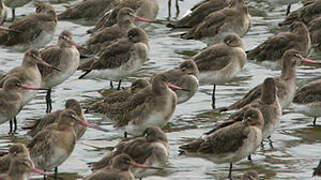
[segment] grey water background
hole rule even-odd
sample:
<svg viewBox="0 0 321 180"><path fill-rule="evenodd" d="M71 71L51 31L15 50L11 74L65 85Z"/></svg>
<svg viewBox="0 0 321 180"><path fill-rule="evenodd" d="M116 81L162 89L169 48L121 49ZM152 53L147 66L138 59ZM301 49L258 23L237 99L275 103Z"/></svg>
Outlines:
<svg viewBox="0 0 321 180"><path fill-rule="evenodd" d="M313 127L311 118L295 113L289 113L296 109L293 106L285 110L280 126L272 136L273 149L266 142L264 149L259 148L252 158L252 163L244 159L233 166L233 176L236 180L247 170L254 169L259 173L260 179L295 179L299 180L318 179L317 177L312 178L312 168L317 166L320 158L321 144L321 126ZM229 113L208 117L200 115L211 110L211 99L212 85L202 85L194 97L186 103L177 106L174 114L165 129L169 140L170 157L167 169L154 176L143 179L227 179L229 164L216 164L205 159L182 156L178 156L178 146L202 135L202 133L211 129L215 123L228 117ZM197 41L183 40L178 37L184 30L171 30L160 24L152 24L146 30L150 39L150 59L144 66L142 70L137 76L149 79L150 75L177 67L185 59L196 53L207 45ZM89 129L77 144L74 151L67 161L59 167L59 176L64 179L80 179L92 173L86 163L96 161L103 157L106 147L114 146L122 137L121 131L114 129L111 121L99 115L86 114L86 118L91 122L111 130L108 134ZM252 29L242 38L246 49L251 49L280 30L277 24L284 18L286 7L286 1L248 0L249 11L252 16ZM243 70L232 81L217 87L217 107L229 105L239 99L250 89L260 83L266 78L280 75L280 71L269 69L261 65L248 61ZM77 80L81 73L77 72L64 83L54 89L52 94L54 110L63 108L65 100L69 98L75 98L85 105L90 101L101 96L98 91L105 88L109 88L109 83L104 80ZM30 104L26 105L18 116L18 122L19 128L28 124L26 118L36 118L45 115L45 92L41 92ZM81 45L90 37L85 33L90 27L66 21L59 21L55 38L50 44L55 44L59 33L64 30L70 30L74 35L74 40ZM21 63L23 57L23 53L0 47L0 71L6 72ZM8 137L9 125L3 123L0 127L0 151L5 151L12 142L27 141L26 131L19 129L18 134ZM297 68L297 85L306 79L318 77L320 70L315 67L301 66ZM157 19L166 20L168 16L167 0L159 0L160 10ZM198 1L192 0L184 0L184 2L179 2L181 10L180 17ZM35 11L33 2L16 10L18 16ZM65 6L81 1L61 1L53 4L57 12L63 11ZM124 81L123 86L129 86L132 79L137 77L132 77ZM298 2L293 5L292 9L297 9L303 5ZM172 6L172 15L175 15L175 8ZM312 56L313 59L320 59L320 56Z"/></svg>

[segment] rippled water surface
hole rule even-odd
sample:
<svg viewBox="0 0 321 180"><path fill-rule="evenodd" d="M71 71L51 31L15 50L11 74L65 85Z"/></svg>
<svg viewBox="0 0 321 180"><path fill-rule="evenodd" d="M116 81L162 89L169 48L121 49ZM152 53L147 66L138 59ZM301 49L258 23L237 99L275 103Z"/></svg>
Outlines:
<svg viewBox="0 0 321 180"><path fill-rule="evenodd" d="M296 113L291 113L295 107L290 107L282 118L280 127L272 136L274 148L266 144L263 149L259 148L252 158L252 162L243 160L235 164L233 170L233 176L237 179L247 170L254 169L260 173L260 179L312 179L312 168L316 167L320 158L321 144L320 126L312 127L312 119ZM218 121L228 117L227 113L209 118L198 115L210 111L212 85L203 85L191 100L183 104L177 106L175 113L165 129L168 137L170 150L169 168L159 173L159 176L149 177L145 179L225 179L228 174L229 164L216 164L201 158L191 158L183 156L178 156L178 146L183 144L209 130ZM150 59L138 76L147 78L152 74L170 69L178 65L192 54L205 47L203 43L196 41L188 41L177 38L183 30L171 31L163 25L156 24L147 28L151 46ZM104 148L115 145L122 136L121 132L113 128L113 123L99 116L85 114L89 121L100 125L111 130L111 133L102 133L89 129L79 142L69 159L59 167L59 176L65 179L76 179L89 175L91 172L86 163L98 160L104 155ZM274 0L247 0L252 18L252 29L242 38L246 49L252 48L279 30L277 25L284 17L286 5ZM251 88L262 82L264 78L279 75L280 71L273 71L248 61L243 71L232 81L217 88L217 106L226 106L239 99ZM109 88L107 81L99 80L77 80L81 72L77 72L63 84L54 89L52 96L54 101L54 109L62 109L66 98L75 98L85 105L88 101L101 96L98 91L105 88ZM19 127L26 125L26 118L36 118L45 114L45 93L40 93L31 103L24 108L18 116ZM21 63L23 55L12 50L0 48L0 70L5 72ZM74 40L80 44L90 37L85 32L91 27L79 25L71 22L63 21L58 23L57 36L63 29L71 30L74 34ZM6 135L9 129L7 124L2 124L0 128L0 150L5 151L11 142L26 141L25 135L26 131L19 130L19 134L12 136ZM318 77L320 70L313 67L301 66L297 69L298 84L305 79ZM167 5L167 0L159 0L160 8L158 19L166 20L168 16ZM195 0L187 0L180 2L181 16L198 1ZM53 4L58 12L64 11L64 6L81 1L63 1ZM33 11L34 7L32 3L16 10L18 15L27 14ZM302 5L298 3L293 6L294 10ZM128 86L130 79L122 85ZM50 43L55 44L58 36ZM172 15L176 13L173 9Z"/></svg>

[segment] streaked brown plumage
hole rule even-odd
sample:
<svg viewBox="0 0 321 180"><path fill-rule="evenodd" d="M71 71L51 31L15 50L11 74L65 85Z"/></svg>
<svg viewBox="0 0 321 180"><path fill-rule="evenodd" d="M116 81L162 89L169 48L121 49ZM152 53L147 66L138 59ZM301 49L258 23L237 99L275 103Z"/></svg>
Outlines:
<svg viewBox="0 0 321 180"><path fill-rule="evenodd" d="M210 45L221 42L224 38L227 33L235 33L242 37L247 31L250 27L250 19L246 5L244 4L244 0L233 0L233 5L212 13L207 16L203 21L196 26L191 29L185 34L181 35L183 39L192 39L201 40Z"/></svg>
<svg viewBox="0 0 321 180"><path fill-rule="evenodd" d="M124 7L128 7L134 10L135 11L137 16L152 20L156 20L155 19L158 13L159 7L157 0L123 0L112 10L113 11L104 15L97 23L94 28L88 31L89 32L95 32L102 29L106 27L109 27L117 23L117 17L118 11Z"/></svg>
<svg viewBox="0 0 321 180"><path fill-rule="evenodd" d="M145 88L150 85L149 81L142 79L138 79L132 83L131 87L117 91L109 95L102 100L96 102L89 107L86 112L93 113L93 112L105 114L107 115L108 113L108 106L109 108L110 104L119 103L124 103L124 102L129 100L132 96L141 90Z"/></svg>
<svg viewBox="0 0 321 180"><path fill-rule="evenodd" d="M229 179L231 179L232 168L232 164L239 161L244 158L253 153L261 143L262 139L262 132L264 124L263 116L259 110L254 108L248 108L245 112L240 121L227 126L221 127L217 129L214 129L205 135L201 137L186 145L180 146L180 151L187 155L202 157L204 156L209 158L216 163L230 163Z"/></svg>
<svg viewBox="0 0 321 180"><path fill-rule="evenodd" d="M28 158L30 159L30 155L28 150L24 144L18 143L16 143L11 146L10 147L7 154L6 154L1 157L0 158L0 173L4 173L8 171L10 166L11 161L15 158L17 157Z"/></svg>
<svg viewBox="0 0 321 180"><path fill-rule="evenodd" d="M204 0L199 3L198 3L193 7L191 9L191 13L188 14L181 19L171 23L167 25L167 27L176 28L190 28L195 26L202 22L203 19L211 13L214 12L218 11L230 5L230 0Z"/></svg>
<svg viewBox="0 0 321 180"><path fill-rule="evenodd" d="M67 9L58 15L58 20L71 20L84 19L88 21L95 22L107 12L111 10L114 6L115 5L119 3L119 0L84 0Z"/></svg>
<svg viewBox="0 0 321 180"><path fill-rule="evenodd" d="M301 22L294 22L290 27L290 31L286 32L282 32L275 35L271 37L261 44L253 49L247 52L247 56L249 60L255 60L260 62L265 61L269 61L276 62L280 63L280 61L283 55L287 50L292 49L299 51L302 56L306 57L310 50L311 46L311 42L309 32L305 24Z"/></svg>
<svg viewBox="0 0 321 180"><path fill-rule="evenodd" d="M109 27L107 27L103 29L99 32L90 37L85 43L83 47L85 48L80 48L80 50L81 54L86 56L91 55L93 55L103 50L103 49L117 40L126 37L129 30L135 26L134 21L135 23L135 11L130 8L126 7L124 7L118 11L117 18L117 23Z"/></svg>
<svg viewBox="0 0 321 180"><path fill-rule="evenodd" d="M87 121L82 112L81 107L78 101L74 99L68 99L65 103L65 109L63 110L58 110L54 112L50 113L43 117L39 119L33 121L30 125L31 126L24 128L26 129L30 129L30 130L27 134L33 137L42 130L49 126L50 126L54 123L57 123L61 114L67 109L72 109L77 115L81 120ZM77 140L79 140L85 132L87 128L76 123L75 125L74 123L74 128L77 138Z"/></svg>
<svg viewBox="0 0 321 180"><path fill-rule="evenodd" d="M258 174L255 170L252 170L245 172L240 180L259 180Z"/></svg>
<svg viewBox="0 0 321 180"><path fill-rule="evenodd" d="M34 47L39 48L44 46L52 40L55 30L57 23L56 14L54 8L50 5L46 3L40 3L36 9L36 13L32 13L24 17L13 22L8 28L15 31L8 31L0 33L0 45L9 46L21 45L23 47L18 47L24 50L30 47L30 46ZM47 36L45 38L41 36Z"/></svg>
<svg viewBox="0 0 321 180"><path fill-rule="evenodd" d="M280 26L287 25L289 25L296 21L301 21L306 24L307 24L315 18L319 16L321 12L321 1L319 0L313 1L310 0L306 1L304 6L292 12L287 16L283 22L279 23Z"/></svg>
<svg viewBox="0 0 321 180"><path fill-rule="evenodd" d="M303 59L298 51L291 49L285 52L282 58L282 67L281 76L276 77L274 78L276 86L278 90L277 92L280 105L282 109L288 107L291 103L294 97L296 86L296 65L297 65L303 62ZM226 111L227 110L239 109L257 100L261 95L261 91L262 83L254 88L249 91L244 97L231 105L227 107Z"/></svg>
<svg viewBox="0 0 321 180"><path fill-rule="evenodd" d="M85 178L85 180L134 180L134 177L130 169L138 165L136 163L126 154L120 154L118 155L112 159L112 162L110 167L104 168L95 172L91 175Z"/></svg>
<svg viewBox="0 0 321 180"><path fill-rule="evenodd" d="M115 146L114 150L99 161L91 164L92 169L95 171L105 168L111 165L111 160L116 156L122 153L128 154L132 159L138 163L143 164L149 166L161 166L165 165L168 159L168 144L166 135L159 127L151 126L152 127L147 127L141 136L130 138L123 139L119 144ZM147 172L143 169L133 169L132 171L136 178L141 178L154 173L155 172Z"/></svg>

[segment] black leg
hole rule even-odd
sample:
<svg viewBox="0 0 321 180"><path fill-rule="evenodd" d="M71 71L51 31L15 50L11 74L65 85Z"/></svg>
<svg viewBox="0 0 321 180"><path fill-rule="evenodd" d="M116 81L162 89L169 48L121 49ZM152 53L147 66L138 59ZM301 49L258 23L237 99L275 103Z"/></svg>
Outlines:
<svg viewBox="0 0 321 180"><path fill-rule="evenodd" d="M14 21L15 17L15 10L16 9L12 8L12 21Z"/></svg>
<svg viewBox="0 0 321 180"><path fill-rule="evenodd" d="M55 171L54 178L56 180L58 179L58 167L55 167Z"/></svg>
<svg viewBox="0 0 321 180"><path fill-rule="evenodd" d="M113 83L113 81L110 81L110 86L112 90L114 88Z"/></svg>
<svg viewBox="0 0 321 180"><path fill-rule="evenodd" d="M127 138L127 134L128 135L126 131L124 133L124 138Z"/></svg>
<svg viewBox="0 0 321 180"><path fill-rule="evenodd" d="M171 15L171 0L168 0L168 19L170 19Z"/></svg>
<svg viewBox="0 0 321 180"><path fill-rule="evenodd" d="M214 84L213 87L212 100L212 108L215 109L215 94L216 88L216 84Z"/></svg>
<svg viewBox="0 0 321 180"><path fill-rule="evenodd" d="M228 179L232 180L232 163L230 163L229 173L228 178Z"/></svg>
<svg viewBox="0 0 321 180"><path fill-rule="evenodd" d="M249 161L252 161L251 155L249 155L248 158Z"/></svg>
<svg viewBox="0 0 321 180"><path fill-rule="evenodd" d="M273 149L274 148L273 145L273 141L271 140L271 136L267 136L269 137L267 138L269 142L270 147Z"/></svg>
<svg viewBox="0 0 321 180"><path fill-rule="evenodd" d="M120 90L121 86L121 80L119 80L118 86L117 90Z"/></svg>
<svg viewBox="0 0 321 180"><path fill-rule="evenodd" d="M179 7L179 3L178 0L176 0L176 5L175 3L176 7L176 19L179 15L180 11Z"/></svg>
<svg viewBox="0 0 321 180"><path fill-rule="evenodd" d="M12 134L13 128L13 120L10 120L9 123L9 128L10 126L9 133L7 134Z"/></svg>
<svg viewBox="0 0 321 180"><path fill-rule="evenodd" d="M52 105L51 94L51 90L50 88L47 92L46 96L46 100L47 106L46 113L50 113L52 109Z"/></svg>
<svg viewBox="0 0 321 180"><path fill-rule="evenodd" d="M316 125L317 117L314 117L313 126L315 126Z"/></svg>
<svg viewBox="0 0 321 180"><path fill-rule="evenodd" d="M291 8L291 3L289 3L287 7L286 16L288 16L290 12Z"/></svg>
<svg viewBox="0 0 321 180"><path fill-rule="evenodd" d="M48 176L44 175L43 178L43 180L46 180L46 177ZM46 172L46 170L43 171Z"/></svg>
<svg viewBox="0 0 321 180"><path fill-rule="evenodd" d="M16 133L17 129L17 122L16 115L13 120L14 124L14 129L13 133Z"/></svg>

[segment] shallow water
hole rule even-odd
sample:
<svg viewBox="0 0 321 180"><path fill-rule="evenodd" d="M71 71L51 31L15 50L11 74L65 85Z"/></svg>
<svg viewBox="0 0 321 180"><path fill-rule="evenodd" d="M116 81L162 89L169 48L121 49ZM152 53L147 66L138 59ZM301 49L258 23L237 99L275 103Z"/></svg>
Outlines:
<svg viewBox="0 0 321 180"><path fill-rule="evenodd" d="M233 166L233 178L238 179L246 170L253 169L259 172L260 179L312 179L312 168L317 166L320 157L321 143L320 126L312 127L312 119L296 113L287 113L282 118L280 128L272 135L273 149L266 143L263 149L259 148L252 158L252 163L244 159ZM168 137L170 150L169 168L155 176L145 179L225 179L228 174L228 164L216 164L201 158L192 158L178 155L178 147L194 138L198 137L204 132L210 130L214 123L227 117L227 113L209 118L197 114L210 111L212 85L203 85L192 99L185 103L177 106L175 113L166 129ZM205 47L203 43L196 41L190 41L179 39L179 35L183 30L171 31L163 25L157 24L147 28L150 39L151 52L149 61L138 76L147 78L152 74L170 69L178 65L192 54ZM65 179L76 179L89 175L91 172L86 163L99 160L105 152L102 148L115 145L122 136L121 132L113 128L113 123L96 115L85 114L89 121L112 130L108 133L102 133L89 129L79 142L69 159L59 167L59 176ZM243 38L245 49L249 49L257 45L279 30L277 25L284 17L286 5L281 3L267 0L249 2L249 10L252 17L252 28ZM226 106L239 99L250 89L260 83L266 78L279 75L281 71L271 70L248 61L244 69L233 81L217 87L217 107ZM77 72L63 84L54 89L52 96L54 109L62 109L66 98L75 98L85 104L94 98L100 97L98 91L109 86L107 81L99 80L77 80L81 72ZM18 116L19 128L27 124L26 118L35 118L45 114L45 92L38 95L31 103L24 108ZM64 29L71 30L74 34L74 40L80 44L90 37L85 32L91 27L79 25L71 22L63 21L58 23L55 39L50 44L55 44L59 33ZM0 48L0 70L5 72L21 63L23 54L8 49ZM12 136L6 135L9 130L7 123L0 126L0 150L5 151L11 142L26 141L25 135L26 131L19 130L19 134ZM297 71L298 83L309 78L314 78L318 76L320 70L313 67L300 66ZM167 0L159 0L160 8L158 19L167 20ZM34 8L32 2L24 7L17 9L18 16L32 12ZM180 2L181 16L197 1L189 1ZM58 12L62 11L69 1L62 1L53 4ZM291 8L296 9L302 5L298 3ZM292 112L294 107L292 107L285 112ZM122 86L129 86L128 80ZM176 14L173 6L171 14ZM81 1L80 0L70 2L72 3Z"/></svg>

